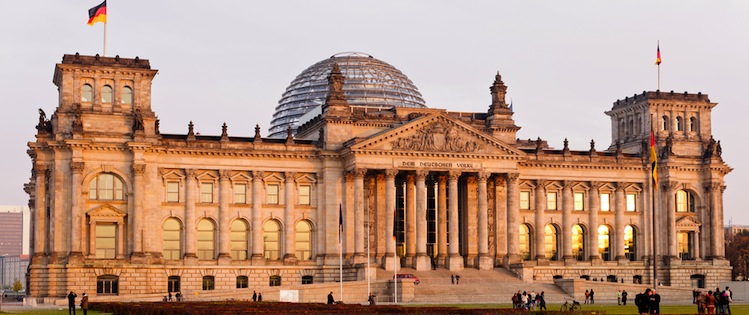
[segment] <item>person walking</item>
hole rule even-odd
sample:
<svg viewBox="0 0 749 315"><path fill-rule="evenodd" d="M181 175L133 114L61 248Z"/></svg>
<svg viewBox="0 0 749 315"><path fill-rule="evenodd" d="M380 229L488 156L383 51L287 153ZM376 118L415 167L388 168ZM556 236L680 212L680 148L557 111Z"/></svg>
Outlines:
<svg viewBox="0 0 749 315"><path fill-rule="evenodd" d="M726 301L725 302L725 308L726 314L731 315L730 303L731 304L733 302L732 297L732 292L728 286L726 286L725 289L724 293Z"/></svg>
<svg viewBox="0 0 749 315"><path fill-rule="evenodd" d="M172 300L172 293L170 292L168 292L168 302L171 302Z"/></svg>
<svg viewBox="0 0 749 315"><path fill-rule="evenodd" d="M589 304L590 297L590 293L589 290L586 290L585 293L585 299L584 304Z"/></svg>
<svg viewBox="0 0 749 315"><path fill-rule="evenodd" d="M327 304L330 305L334 304L335 300L334 302L333 292L331 291L327 297Z"/></svg>
<svg viewBox="0 0 749 315"><path fill-rule="evenodd" d="M622 294L622 302L625 307L627 304L627 300L628 294L625 289L624 291L623 289Z"/></svg>
<svg viewBox="0 0 749 315"><path fill-rule="evenodd" d="M75 315L75 299L77 296L78 295L73 292L75 291L70 291L70 292L67 296L69 307L69 315Z"/></svg>
<svg viewBox="0 0 749 315"><path fill-rule="evenodd" d="M456 284L459 285L460 277L461 276L457 275L455 276Z"/></svg>
<svg viewBox="0 0 749 315"><path fill-rule="evenodd" d="M543 291L539 294L538 298L539 302L539 310L547 310L546 306L545 297L545 292Z"/></svg>
<svg viewBox="0 0 749 315"><path fill-rule="evenodd" d="M252 299L254 303L255 302L257 301L257 295L256 291L253 291Z"/></svg>
<svg viewBox="0 0 749 315"><path fill-rule="evenodd" d="M715 314L715 302L716 304L715 298L712 291L709 290L706 296L705 297L705 302L707 310L707 314Z"/></svg>
<svg viewBox="0 0 749 315"><path fill-rule="evenodd" d="M80 305L83 312L83 315L87 315L87 311L89 306L89 299L86 293L83 293L82 296L81 304Z"/></svg>

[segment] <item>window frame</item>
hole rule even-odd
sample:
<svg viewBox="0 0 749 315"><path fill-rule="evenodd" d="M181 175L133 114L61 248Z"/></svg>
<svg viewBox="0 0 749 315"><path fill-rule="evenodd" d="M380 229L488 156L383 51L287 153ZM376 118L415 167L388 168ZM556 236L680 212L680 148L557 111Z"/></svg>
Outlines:
<svg viewBox="0 0 749 315"><path fill-rule="evenodd" d="M216 224L211 220L207 218L203 218L198 221L196 238L197 244L197 255L199 260L216 260ZM211 225L211 230L200 229L206 226L202 223L206 223ZM201 236L205 237L210 235L210 239L206 238L201 240ZM201 248L201 245L205 246L205 248Z"/></svg>
<svg viewBox="0 0 749 315"><path fill-rule="evenodd" d="M121 104L128 105L132 105L133 103L134 98L133 89L128 85L124 85L121 89L120 102Z"/></svg>
<svg viewBox="0 0 749 315"><path fill-rule="evenodd" d="M313 248L314 250L313 241L313 232L312 225L309 221L305 220L301 220L295 224L295 255L298 260L308 261L313 259ZM301 224L304 224L309 229L305 231L299 229ZM306 235L308 240L300 240L300 237ZM302 248L302 244L307 244L307 248ZM306 253L309 255L304 255Z"/></svg>
<svg viewBox="0 0 749 315"><path fill-rule="evenodd" d="M208 291L215 290L215 277L210 275L207 275L202 277L202 290L204 291Z"/></svg>
<svg viewBox="0 0 749 315"><path fill-rule="evenodd" d="M115 275L100 275L102 276L97 276L96 280L97 284L97 290L96 288L97 295L119 295L119 277Z"/></svg>
<svg viewBox="0 0 749 315"><path fill-rule="evenodd" d="M248 260L249 258L248 250L249 246L249 239L250 235L249 230L249 224L245 220L241 219L237 219L232 222L230 226L230 247L231 251L230 254L233 260ZM244 227L241 229L235 229L237 223L241 223Z"/></svg>
<svg viewBox="0 0 749 315"><path fill-rule="evenodd" d="M183 236L184 231L183 226L181 221L173 217L169 217L162 225L162 257L166 260L178 260L182 258L183 243L184 235ZM176 223L178 228L177 230L167 230L166 227L167 223L172 222L172 221ZM179 238L167 240L167 231L176 232L177 237ZM166 245L168 241L177 244L177 249L170 248L168 250L165 245ZM167 255L167 250L171 254ZM174 253L176 253L176 258L174 257Z"/></svg>
<svg viewBox="0 0 749 315"><path fill-rule="evenodd" d="M94 99L94 90L92 85L88 83L84 83L81 87L81 95L80 99L81 103L92 103ZM88 96L88 99L85 98Z"/></svg>
<svg viewBox="0 0 749 315"><path fill-rule="evenodd" d="M637 206L637 194L635 193L626 193L625 198L625 204L626 206L625 211L628 212L636 212L638 211Z"/></svg>
<svg viewBox="0 0 749 315"><path fill-rule="evenodd" d="M114 222L97 222L95 226L95 247L96 251L95 255L96 259L116 259L117 255L117 242L118 236L117 229L118 225ZM103 236L103 228L111 229L112 235L110 236ZM111 247L104 247L105 241L109 239L111 243Z"/></svg>
<svg viewBox="0 0 749 315"><path fill-rule="evenodd" d="M89 200L112 201L125 201L125 185L123 180L119 176L114 173L106 172L102 172L94 176L89 183ZM111 182L104 178L111 178ZM111 197L107 196L111 193ZM105 197L102 197L103 193Z"/></svg>
<svg viewBox="0 0 749 315"><path fill-rule="evenodd" d="M246 182L242 182L240 183L234 183L234 187L233 194L234 194L233 199L234 204L247 204L247 188L248 186Z"/></svg>
<svg viewBox="0 0 749 315"><path fill-rule="evenodd" d="M576 211L584 211L586 210L585 203L585 192L573 192L573 210Z"/></svg>
<svg viewBox="0 0 749 315"><path fill-rule="evenodd" d="M248 288L249 286L249 280L248 276L241 275L236 277L236 288L239 289L244 288Z"/></svg>
<svg viewBox="0 0 749 315"><path fill-rule="evenodd" d="M519 194L519 200L518 202L520 211L521 210L530 210L531 208L531 201L530 203L531 196L531 192L527 190L521 190Z"/></svg>
<svg viewBox="0 0 749 315"><path fill-rule="evenodd" d="M557 191L553 191L551 192L547 192L547 210L557 210L559 209L558 204L558 193Z"/></svg>
<svg viewBox="0 0 749 315"><path fill-rule="evenodd" d="M603 192L601 193L600 194L600 206L599 210L603 212L610 212L611 210L611 194L608 192Z"/></svg>
<svg viewBox="0 0 749 315"><path fill-rule="evenodd" d="M277 286L281 286L282 284L282 277L278 275L271 275L269 278L269 286L272 287Z"/></svg>
<svg viewBox="0 0 749 315"><path fill-rule="evenodd" d="M180 201L180 188L181 184L180 181L173 180L170 180L166 181L166 202L173 203L179 203Z"/></svg>
<svg viewBox="0 0 749 315"><path fill-rule="evenodd" d="M282 249L283 239L281 224L275 220L267 220L263 225L263 254L266 260L280 260L281 258L280 254ZM269 231L265 229L270 222L278 229L274 231ZM275 244L274 249L269 249L269 244ZM275 240L267 240L271 236L275 236Z"/></svg>
<svg viewBox="0 0 749 315"><path fill-rule="evenodd" d="M214 183L211 181L201 181L200 184L200 203L206 203L210 204L214 202Z"/></svg>
<svg viewBox="0 0 749 315"><path fill-rule="evenodd" d="M101 103L104 104L112 104L114 100L114 90L112 86L108 84L106 84L102 86L101 91Z"/></svg>
<svg viewBox="0 0 749 315"><path fill-rule="evenodd" d="M299 193L298 194L298 201L299 205L311 205L312 186L308 184L300 184L298 188Z"/></svg>
<svg viewBox="0 0 749 315"><path fill-rule="evenodd" d="M280 203L280 187L281 187L280 183L271 183L266 185L266 204L275 205L279 205Z"/></svg>

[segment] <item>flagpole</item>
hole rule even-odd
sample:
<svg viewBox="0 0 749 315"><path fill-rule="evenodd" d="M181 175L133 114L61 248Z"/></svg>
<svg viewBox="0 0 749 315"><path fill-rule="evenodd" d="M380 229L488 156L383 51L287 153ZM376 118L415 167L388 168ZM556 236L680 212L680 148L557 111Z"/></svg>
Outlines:
<svg viewBox="0 0 749 315"><path fill-rule="evenodd" d="M342 261L343 263L342 256L342 231L343 227L342 222L342 207L339 203L339 268L340 286L339 293L340 297L340 301L343 301L343 280Z"/></svg>
<svg viewBox="0 0 749 315"><path fill-rule="evenodd" d="M656 227L656 202L655 202L657 190L656 184L657 186L656 177L652 175L657 173L657 169L651 169L650 176L651 188L650 186L651 200L652 222L652 229L653 255L653 288L657 290L658 283L657 278L657 268L658 262L657 257L658 250L657 252ZM655 143L654 139L655 135L654 136L652 117L651 120L651 139L653 139L651 145L651 159L655 160L651 162L651 168L657 168L657 152ZM656 154L652 154L653 151Z"/></svg>
<svg viewBox="0 0 749 315"><path fill-rule="evenodd" d="M659 47L659 39L657 43L658 50L658 54L657 59L658 57L657 68L657 76L658 74L657 81L657 90L660 91L660 63L661 63ZM651 129L652 131L652 127L651 125Z"/></svg>
<svg viewBox="0 0 749 315"><path fill-rule="evenodd" d="M368 298L371 293L370 267L370 256L371 258L370 249L370 236L371 230L370 232L371 226L370 228L371 223L369 220L370 216L369 215L369 211L368 209L367 218L367 235L366 239L367 243L367 264L366 268L367 276L367 286Z"/></svg>
<svg viewBox="0 0 749 315"><path fill-rule="evenodd" d="M397 252L397 241L396 237L393 237L394 247L393 265L394 275L394 303L396 304L398 303L397 296L397 264L396 260L398 259ZM395 216L393 217L394 221L395 221ZM394 230L395 232L395 226L393 226Z"/></svg>
<svg viewBox="0 0 749 315"><path fill-rule="evenodd" d="M105 20L104 24L103 41L103 55L101 56L105 57L106 55L106 37L107 23Z"/></svg>

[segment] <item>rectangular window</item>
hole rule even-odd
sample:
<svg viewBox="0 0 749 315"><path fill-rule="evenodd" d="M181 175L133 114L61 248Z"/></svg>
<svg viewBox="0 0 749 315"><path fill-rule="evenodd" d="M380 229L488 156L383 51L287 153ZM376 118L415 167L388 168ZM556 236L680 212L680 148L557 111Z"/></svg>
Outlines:
<svg viewBox="0 0 749 315"><path fill-rule="evenodd" d="M96 224L96 258L103 259L114 259L116 256L116 224Z"/></svg>
<svg viewBox="0 0 749 315"><path fill-rule="evenodd" d="M269 204L279 204L279 185L277 184L268 184L266 190L266 203Z"/></svg>
<svg viewBox="0 0 749 315"><path fill-rule="evenodd" d="M213 276L205 276L204 275L202 283L203 281L202 289L205 290L214 290L215 288L215 280Z"/></svg>
<svg viewBox="0 0 749 315"><path fill-rule="evenodd" d="M557 193L555 192L549 192L551 193L547 193L547 210L556 210L558 209L557 204Z"/></svg>
<svg viewBox="0 0 749 315"><path fill-rule="evenodd" d="M234 203L237 204L246 204L246 197L247 185L244 183L238 183L234 185Z"/></svg>
<svg viewBox="0 0 749 315"><path fill-rule="evenodd" d="M585 210L584 205L584 193L580 192L575 192L574 195L574 210L576 210L580 211Z"/></svg>
<svg viewBox="0 0 749 315"><path fill-rule="evenodd" d="M626 197L626 210L630 212L632 212L636 211L636 194L627 194Z"/></svg>
<svg viewBox="0 0 749 315"><path fill-rule="evenodd" d="M530 192L528 191L521 191L520 194L520 202L519 206L521 210L529 210L530 208Z"/></svg>
<svg viewBox="0 0 749 315"><path fill-rule="evenodd" d="M175 181L170 181L168 182L167 183L167 194L166 198L167 198L166 202L179 202L179 182Z"/></svg>
<svg viewBox="0 0 749 315"><path fill-rule="evenodd" d="M600 193L600 211L610 211L610 194L606 193L602 193L601 195Z"/></svg>
<svg viewBox="0 0 749 315"><path fill-rule="evenodd" d="M209 182L202 182L200 186L200 191L201 197L200 202L203 203L212 203L213 201L213 183Z"/></svg>
<svg viewBox="0 0 749 315"><path fill-rule="evenodd" d="M309 185L300 185L299 188L299 197L298 195L300 205L310 205L311 203L310 196L311 190L311 186Z"/></svg>

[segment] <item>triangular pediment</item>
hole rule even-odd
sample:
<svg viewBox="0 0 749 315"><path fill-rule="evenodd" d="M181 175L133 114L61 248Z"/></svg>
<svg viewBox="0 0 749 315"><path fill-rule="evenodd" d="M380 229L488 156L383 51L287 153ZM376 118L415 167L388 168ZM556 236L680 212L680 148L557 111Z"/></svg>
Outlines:
<svg viewBox="0 0 749 315"><path fill-rule="evenodd" d="M373 136L365 140L351 146L351 151L384 151L396 153L401 152L412 152L478 154L486 154L512 156L523 156L523 152L485 133L449 116L438 113L425 116L393 129Z"/></svg>
<svg viewBox="0 0 749 315"><path fill-rule="evenodd" d="M690 216L686 216L676 220L675 225L676 223L676 227L682 230L688 230L699 229L699 228L702 224L699 222L694 218Z"/></svg>
<svg viewBox="0 0 749 315"><path fill-rule="evenodd" d="M121 218L127 215L126 213L110 205L104 205L99 207L92 210L88 211L88 216L94 218L92 217L102 218L106 217L113 218Z"/></svg>

